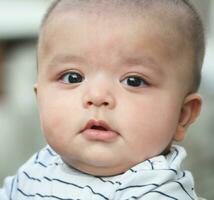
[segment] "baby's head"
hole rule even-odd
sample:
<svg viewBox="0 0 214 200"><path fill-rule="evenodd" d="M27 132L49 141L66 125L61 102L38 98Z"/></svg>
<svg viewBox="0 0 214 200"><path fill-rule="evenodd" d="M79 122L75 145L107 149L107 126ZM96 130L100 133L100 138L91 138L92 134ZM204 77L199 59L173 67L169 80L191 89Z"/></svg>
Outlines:
<svg viewBox="0 0 214 200"><path fill-rule="evenodd" d="M203 28L199 16L188 2L183 0L61 0L53 4L43 22L38 48L38 81L35 86L43 131L49 144L62 158L67 164L87 173L95 175L112 175L121 173L133 166L147 159L167 151L173 140L180 141L184 138L188 127L197 117L200 111L201 103L201 97L196 93L200 82L200 74L204 53L204 41Z"/></svg>

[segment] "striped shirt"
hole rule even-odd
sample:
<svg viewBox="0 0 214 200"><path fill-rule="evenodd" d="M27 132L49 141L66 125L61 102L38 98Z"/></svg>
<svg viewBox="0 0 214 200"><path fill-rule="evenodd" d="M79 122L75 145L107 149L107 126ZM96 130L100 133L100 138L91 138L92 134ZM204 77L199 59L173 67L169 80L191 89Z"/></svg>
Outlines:
<svg viewBox="0 0 214 200"><path fill-rule="evenodd" d="M67 166L62 160L59 155L54 152L49 146L46 147L36 154L25 164L19 169L16 176L6 178L3 188L0 189L0 200L68 200L132 200L137 199L148 200L152 200L156 199L161 200L196 200L198 199L195 193L193 179L191 173L181 169L181 163L186 156L186 153L183 147L175 145L171 147L170 153L165 156L161 155L147 160L129 169L129 170L122 174L109 177L93 176L81 172L73 168Z"/></svg>

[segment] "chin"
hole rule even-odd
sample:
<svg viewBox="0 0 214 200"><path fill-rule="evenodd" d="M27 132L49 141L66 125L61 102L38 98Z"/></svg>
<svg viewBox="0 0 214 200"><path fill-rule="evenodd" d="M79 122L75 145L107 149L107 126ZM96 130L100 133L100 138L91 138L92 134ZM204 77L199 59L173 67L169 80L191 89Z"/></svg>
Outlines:
<svg viewBox="0 0 214 200"><path fill-rule="evenodd" d="M113 176L124 173L124 172L128 170L129 169L125 169L117 166L113 167L106 167L90 166L81 166L75 167L77 166L71 166L73 167L84 173L85 173L95 176Z"/></svg>
<svg viewBox="0 0 214 200"><path fill-rule="evenodd" d="M73 160L69 162L64 159L63 159L65 163L71 167L76 169L84 173L86 173L95 176L112 176L117 175L123 173L133 166L125 166L124 163L117 163L114 161L113 163L113 160L107 160L106 158L102 157L98 159L95 159L95 157L92 159L84 159L84 161L83 162L79 160ZM110 164L112 165L109 165Z"/></svg>

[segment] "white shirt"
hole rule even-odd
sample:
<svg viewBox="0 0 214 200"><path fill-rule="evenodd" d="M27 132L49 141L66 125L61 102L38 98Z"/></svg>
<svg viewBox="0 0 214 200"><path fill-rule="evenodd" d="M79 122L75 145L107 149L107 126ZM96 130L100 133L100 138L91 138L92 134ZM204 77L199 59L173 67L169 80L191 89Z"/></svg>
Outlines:
<svg viewBox="0 0 214 200"><path fill-rule="evenodd" d="M4 187L0 191L0 200L49 200L102 200L132 200L136 199L149 200L198 200L194 190L194 184L192 176L189 171L185 171L180 168L181 163L186 156L185 148L175 145L171 147L170 153L165 156L161 155L147 160L133 167L124 173L119 175L108 177L96 177L81 172L73 168L68 167L56 153L48 146L43 149L32 157L29 161L20 168L16 176L12 177L8 177L5 181Z"/></svg>

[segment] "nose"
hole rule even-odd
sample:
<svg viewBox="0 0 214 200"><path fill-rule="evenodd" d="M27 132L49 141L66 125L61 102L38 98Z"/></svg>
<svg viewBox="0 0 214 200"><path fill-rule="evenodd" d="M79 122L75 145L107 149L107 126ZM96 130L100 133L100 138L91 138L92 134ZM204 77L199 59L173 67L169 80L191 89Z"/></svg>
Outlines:
<svg viewBox="0 0 214 200"><path fill-rule="evenodd" d="M89 108L94 106L95 107L104 107L109 109L113 109L115 107L116 103L115 98L112 91L111 90L106 88L99 85L92 87L91 87L87 89L83 98L83 103L85 108Z"/></svg>

